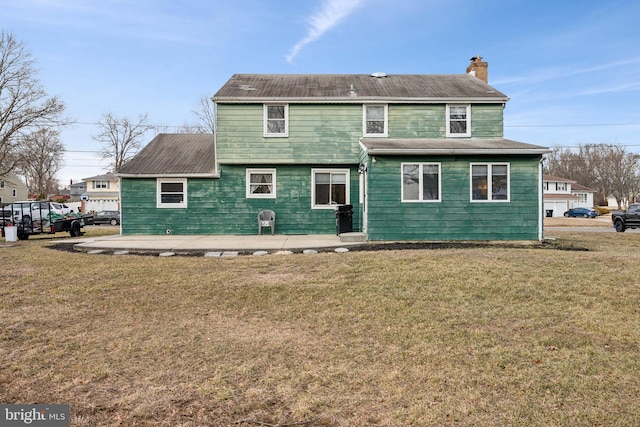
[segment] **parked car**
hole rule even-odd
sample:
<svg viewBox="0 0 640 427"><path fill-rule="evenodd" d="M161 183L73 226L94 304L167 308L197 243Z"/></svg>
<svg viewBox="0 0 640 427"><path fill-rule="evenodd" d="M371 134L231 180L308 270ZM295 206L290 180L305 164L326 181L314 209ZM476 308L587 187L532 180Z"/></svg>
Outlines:
<svg viewBox="0 0 640 427"><path fill-rule="evenodd" d="M53 202L45 201L18 201L5 206L3 209L2 217L10 217L14 223L24 220L31 221L38 221L49 218L48 216L50 212L63 216L70 212L70 209L65 205Z"/></svg>
<svg viewBox="0 0 640 427"><path fill-rule="evenodd" d="M115 210L108 210L104 211L101 211L95 214L94 215L94 224L110 224L115 226L120 224L120 211Z"/></svg>
<svg viewBox="0 0 640 427"><path fill-rule="evenodd" d="M567 217L575 217L594 218L598 216L598 212L596 210L588 208L575 208L571 209L567 210L569 211L564 212L564 216Z"/></svg>

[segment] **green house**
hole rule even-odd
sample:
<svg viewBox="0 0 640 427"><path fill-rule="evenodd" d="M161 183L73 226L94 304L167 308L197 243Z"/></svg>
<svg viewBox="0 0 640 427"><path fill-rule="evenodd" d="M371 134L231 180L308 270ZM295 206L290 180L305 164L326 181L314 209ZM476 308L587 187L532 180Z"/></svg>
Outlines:
<svg viewBox="0 0 640 427"><path fill-rule="evenodd" d="M503 113L508 97L486 83L486 63L475 57L466 74L452 75L262 75L236 74L213 97L216 114L215 135L160 134L120 170L122 223L122 234L258 234L258 211L269 210L276 212L276 234L324 234L353 231L360 232L370 241L457 240L542 240L543 203L541 159L547 148L503 139Z"/></svg>

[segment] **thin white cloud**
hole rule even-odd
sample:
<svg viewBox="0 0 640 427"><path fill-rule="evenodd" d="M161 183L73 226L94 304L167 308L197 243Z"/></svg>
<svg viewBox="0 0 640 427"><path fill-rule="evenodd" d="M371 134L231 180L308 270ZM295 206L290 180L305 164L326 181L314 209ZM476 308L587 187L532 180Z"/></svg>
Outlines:
<svg viewBox="0 0 640 427"><path fill-rule="evenodd" d="M539 83L562 79L612 69L618 69L630 65L634 65L640 63L640 57L633 57L601 64L595 66L583 68L576 66L561 68L556 67L536 70L526 75L509 77L491 82L494 86L525 82L530 83Z"/></svg>
<svg viewBox="0 0 640 427"><path fill-rule="evenodd" d="M363 4L366 0L324 0L321 10L314 14L308 18L309 24L307 34L304 38L294 45L290 52L285 57L290 64L301 50L307 45L318 40L321 37L329 30L334 27L342 20L354 12L357 8Z"/></svg>

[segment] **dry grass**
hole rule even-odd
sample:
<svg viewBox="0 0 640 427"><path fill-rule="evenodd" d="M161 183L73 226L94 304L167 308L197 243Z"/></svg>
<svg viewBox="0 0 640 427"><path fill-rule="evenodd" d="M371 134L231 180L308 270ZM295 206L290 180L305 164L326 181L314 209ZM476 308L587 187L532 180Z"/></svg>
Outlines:
<svg viewBox="0 0 640 427"><path fill-rule="evenodd" d="M261 425L352 426L544 426L589 425L624 426L637 424L640 362L640 281L635 270L640 260L640 234L589 233L583 235L557 231L558 247L589 248L589 252L526 248L483 248L255 257L224 259L183 257L169 258L93 255L46 249L47 241L31 241L0 249L4 280L0 290L0 402L70 403L73 426L257 426Z"/></svg>
<svg viewBox="0 0 640 427"><path fill-rule="evenodd" d="M614 228L611 219L611 215L605 215L603 216L599 216L595 218L579 218L575 217L569 218L562 217L544 218L544 224L546 228L561 227L591 227Z"/></svg>

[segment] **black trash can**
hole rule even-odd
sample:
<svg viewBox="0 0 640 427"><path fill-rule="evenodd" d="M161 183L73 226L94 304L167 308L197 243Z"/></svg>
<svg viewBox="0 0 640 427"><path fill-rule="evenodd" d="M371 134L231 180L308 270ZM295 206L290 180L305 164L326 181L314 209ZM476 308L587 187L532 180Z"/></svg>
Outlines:
<svg viewBox="0 0 640 427"><path fill-rule="evenodd" d="M353 213L353 205L348 204L338 206L335 211L336 219L336 234L338 235L342 233L348 233L353 231L352 221Z"/></svg>
<svg viewBox="0 0 640 427"><path fill-rule="evenodd" d="M552 217L553 215L553 210L546 210L546 217Z"/></svg>

